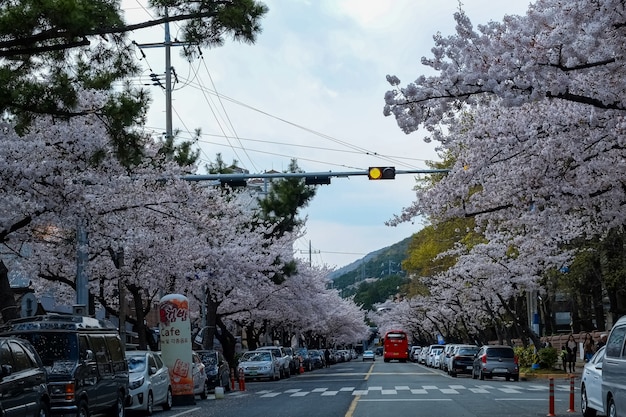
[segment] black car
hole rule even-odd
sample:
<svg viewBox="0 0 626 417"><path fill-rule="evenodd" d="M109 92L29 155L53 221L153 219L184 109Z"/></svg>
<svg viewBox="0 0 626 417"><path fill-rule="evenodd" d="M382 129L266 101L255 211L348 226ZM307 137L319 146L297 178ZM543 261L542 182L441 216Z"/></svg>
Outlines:
<svg viewBox="0 0 626 417"><path fill-rule="evenodd" d="M47 388L47 374L40 357L30 343L16 337L0 337L0 416L7 417L48 417L50 413L50 400Z"/></svg>
<svg viewBox="0 0 626 417"><path fill-rule="evenodd" d="M87 416L103 413L118 417L125 417L125 406L130 404L129 373L122 343L116 326L109 321L75 315L50 314L20 318L12 320L0 326L0 335L18 337L28 340L39 355L47 374L47 385L50 396L50 406L51 414ZM9 413L2 417L10 417Z"/></svg>
<svg viewBox="0 0 626 417"><path fill-rule="evenodd" d="M225 392L230 390L230 380L231 376L230 367L224 356L220 351L212 350L198 350L196 352L205 366L205 372L207 376L207 382L209 389L214 389L217 387L223 387Z"/></svg>
<svg viewBox="0 0 626 417"><path fill-rule="evenodd" d="M479 350L479 346L461 346L456 347L452 352L452 355L449 362L448 370L449 376L455 377L459 374L467 374L471 375L472 373L474 358Z"/></svg>
<svg viewBox="0 0 626 417"><path fill-rule="evenodd" d="M318 350L309 350L309 355L313 370L314 369L320 369L325 367L325 361L324 356L322 351Z"/></svg>

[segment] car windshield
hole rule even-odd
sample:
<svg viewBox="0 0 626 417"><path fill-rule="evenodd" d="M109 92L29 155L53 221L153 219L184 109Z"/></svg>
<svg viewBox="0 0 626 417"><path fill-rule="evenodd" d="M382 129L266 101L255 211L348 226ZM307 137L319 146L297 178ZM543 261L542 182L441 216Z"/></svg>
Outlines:
<svg viewBox="0 0 626 417"><path fill-rule="evenodd" d="M128 357L127 356L128 367L130 372L133 373L139 373L144 372L146 367L146 363L145 356L133 355Z"/></svg>
<svg viewBox="0 0 626 417"><path fill-rule="evenodd" d="M460 348L458 352L458 355L462 355L471 356L475 355L478 351L479 350L476 346L476 348Z"/></svg>
<svg viewBox="0 0 626 417"><path fill-rule="evenodd" d="M489 348L487 351L487 356L490 357L510 358L514 358L514 353L512 349L506 348Z"/></svg>
<svg viewBox="0 0 626 417"><path fill-rule="evenodd" d="M244 361L253 361L251 362L260 361L271 361L271 354L268 352L247 352L242 356L241 360Z"/></svg>
<svg viewBox="0 0 626 417"><path fill-rule="evenodd" d="M54 333L26 333L19 336L29 340L43 361L44 366L48 367L53 366L56 361L75 361L78 357L78 347L76 334L70 333Z"/></svg>
<svg viewBox="0 0 626 417"><path fill-rule="evenodd" d="M202 361L206 365L211 366L215 366L217 363L216 355L214 353L201 352L199 355Z"/></svg>

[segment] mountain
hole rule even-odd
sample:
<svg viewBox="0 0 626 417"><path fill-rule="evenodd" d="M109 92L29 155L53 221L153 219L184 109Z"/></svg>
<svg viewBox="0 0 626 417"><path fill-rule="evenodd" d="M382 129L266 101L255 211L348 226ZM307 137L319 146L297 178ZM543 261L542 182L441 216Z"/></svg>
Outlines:
<svg viewBox="0 0 626 417"><path fill-rule="evenodd" d="M377 250L368 254L362 258L331 273L329 277L334 283L335 288L345 288L358 282L370 278L379 278L392 275L403 275L404 273L401 268L401 264L407 257L409 243L410 243L413 237L409 237L399 242L386 248Z"/></svg>

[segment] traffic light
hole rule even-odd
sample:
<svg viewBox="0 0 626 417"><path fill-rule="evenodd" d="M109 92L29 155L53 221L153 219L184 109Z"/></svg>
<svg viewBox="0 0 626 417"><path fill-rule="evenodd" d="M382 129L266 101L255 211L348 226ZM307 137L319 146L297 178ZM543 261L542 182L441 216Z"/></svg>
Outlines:
<svg viewBox="0 0 626 417"><path fill-rule="evenodd" d="M370 180L393 179L395 179L395 173L396 175L395 167L369 167L368 172L368 177Z"/></svg>
<svg viewBox="0 0 626 417"><path fill-rule="evenodd" d="M306 176L305 179L305 185L315 185L330 184L331 180L330 176L324 175L315 175L313 176Z"/></svg>

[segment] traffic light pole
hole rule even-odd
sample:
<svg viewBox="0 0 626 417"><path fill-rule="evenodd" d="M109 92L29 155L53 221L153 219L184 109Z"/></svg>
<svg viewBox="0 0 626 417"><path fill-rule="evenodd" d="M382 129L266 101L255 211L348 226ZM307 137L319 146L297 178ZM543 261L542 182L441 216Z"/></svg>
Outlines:
<svg viewBox="0 0 626 417"><path fill-rule="evenodd" d="M364 171L336 172L329 171L325 172L282 173L263 173L257 174L243 173L192 175L187 175L182 177L184 180L197 182L202 181L210 181L221 182L238 181L256 178L276 179L285 178L295 178L316 179L321 181L336 177L365 176L371 175L368 170ZM450 171L447 169L419 169L415 170L396 170L394 174L446 174Z"/></svg>

